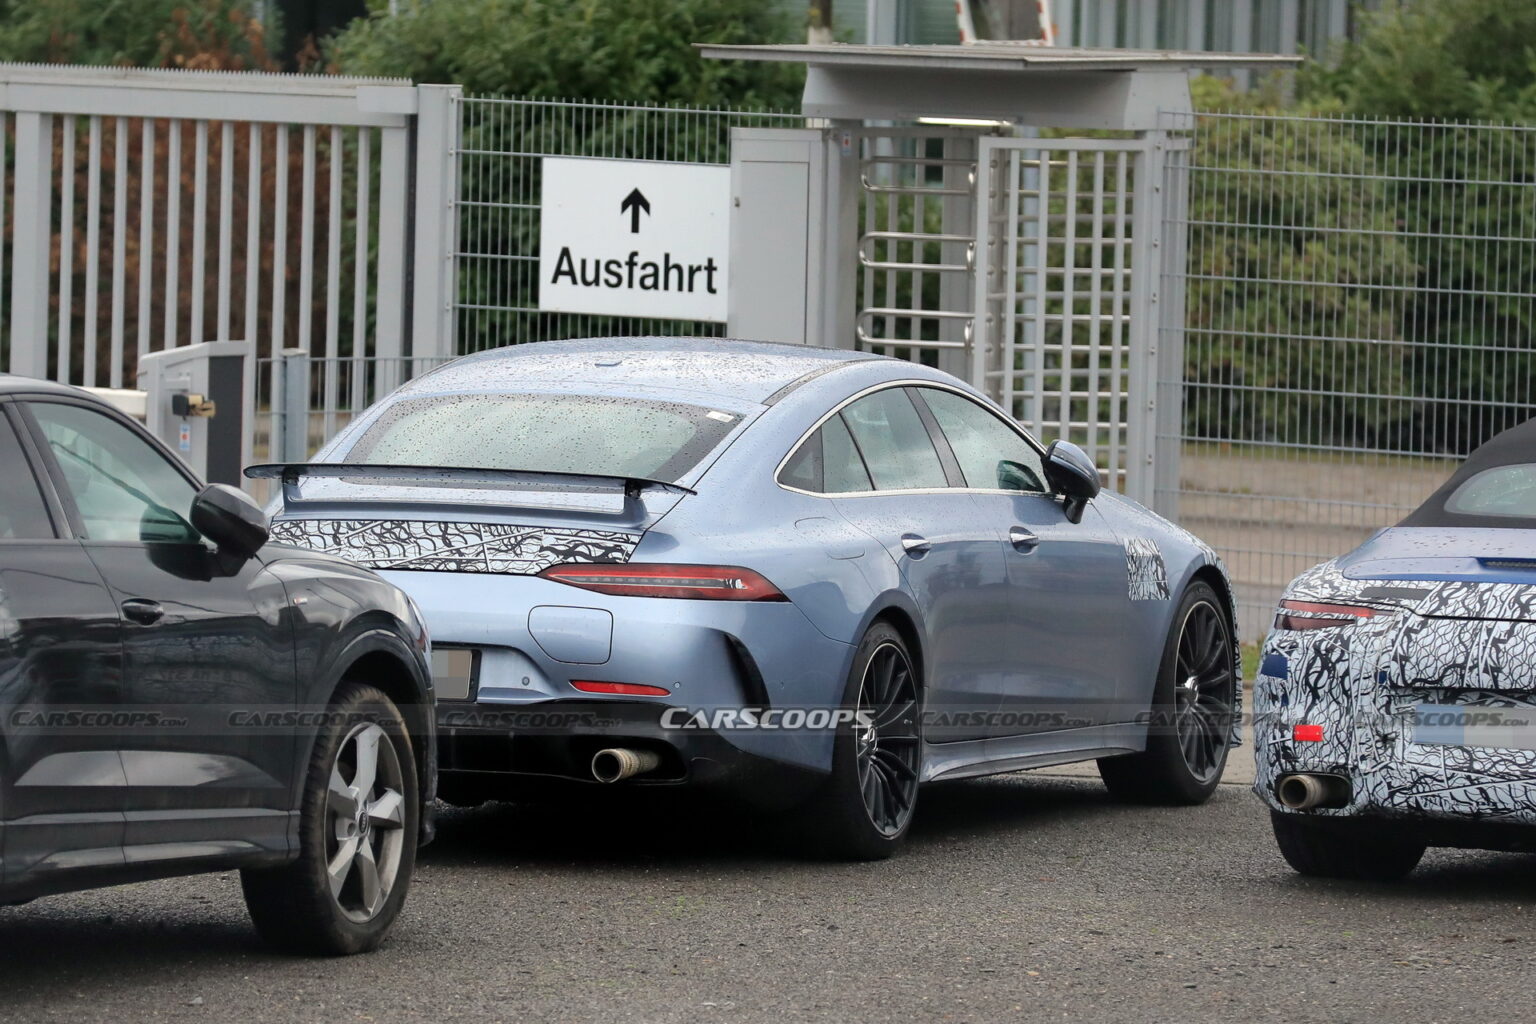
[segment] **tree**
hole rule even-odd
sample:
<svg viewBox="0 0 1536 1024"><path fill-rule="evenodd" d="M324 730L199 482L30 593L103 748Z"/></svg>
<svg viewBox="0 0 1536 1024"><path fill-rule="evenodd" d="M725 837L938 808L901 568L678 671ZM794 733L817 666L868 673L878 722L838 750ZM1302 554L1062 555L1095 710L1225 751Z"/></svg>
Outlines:
<svg viewBox="0 0 1536 1024"><path fill-rule="evenodd" d="M0 61L150 67L196 67L230 70L269 69L262 27L252 18L246 0L0 0ZM205 56L216 58L215 62L199 59Z"/></svg>
<svg viewBox="0 0 1536 1024"><path fill-rule="evenodd" d="M1237 94L1214 78L1196 82L1196 101L1203 108L1238 115L1201 118L1191 162L1202 169L1191 198L1186 363L1186 425L1191 436L1224 440L1356 445L1382 442L1406 429L1404 402L1356 400L1353 395L1404 395L1410 355L1402 341L1405 295L1392 286L1416 273L1411 247L1393 235L1400 216L1392 185L1374 176L1372 154L1352 135L1327 119L1276 116L1277 91Z"/></svg>
<svg viewBox="0 0 1536 1024"><path fill-rule="evenodd" d="M1360 11L1361 27L1356 40L1340 49L1335 66L1309 65L1300 76L1303 97L1338 99L1346 111L1374 117L1416 117L1452 120L1536 121L1536 4L1503 0L1389 0L1379 11Z"/></svg>
<svg viewBox="0 0 1536 1024"><path fill-rule="evenodd" d="M757 108L785 108L797 102L802 73L797 66L700 59L692 43L758 43L793 40L796 29L760 0L409 0L405 13L392 17L382 13L355 22L333 39L329 54L341 73L409 77L420 83L460 83L466 92Z"/></svg>
<svg viewBox="0 0 1536 1024"><path fill-rule="evenodd" d="M1391 182L1392 199L1411 219L1417 283L1403 313L1402 337L1415 345L1406 394L1439 398L1422 403L1415 433L1427 450L1457 450L1484 439L1527 414L1536 359L1529 342L1536 333L1536 300L1529 263L1531 238L1536 238L1536 205L1528 201L1536 160L1536 132L1498 126L1536 124L1536 4L1503 0L1394 0L1375 13L1364 13L1359 39L1342 49L1337 68L1309 67L1300 78L1304 101L1334 103L1344 112L1368 118L1434 120L1425 126L1373 122L1359 127L1359 142L1369 151L1374 172Z"/></svg>

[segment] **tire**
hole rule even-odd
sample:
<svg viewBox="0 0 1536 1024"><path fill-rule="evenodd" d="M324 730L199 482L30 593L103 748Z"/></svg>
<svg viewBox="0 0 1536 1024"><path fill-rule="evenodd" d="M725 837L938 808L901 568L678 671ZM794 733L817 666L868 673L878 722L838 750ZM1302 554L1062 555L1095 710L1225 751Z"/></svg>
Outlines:
<svg viewBox="0 0 1536 1024"><path fill-rule="evenodd" d="M1372 830L1369 825L1356 821L1313 817L1271 810L1272 828L1282 856L1295 871L1307 876L1382 882L1400 880L1413 871L1426 851L1426 843L1400 835Z"/></svg>
<svg viewBox="0 0 1536 1024"><path fill-rule="evenodd" d="M889 858L901 846L915 813L922 758L920 682L909 651L897 629L879 621L867 631L856 651L845 687L842 706L872 713L872 728L856 723L839 727L835 736L831 776L800 814L808 852L831 859L866 861Z"/></svg>
<svg viewBox="0 0 1536 1024"><path fill-rule="evenodd" d="M370 951L380 946L398 917L412 879L419 832L420 797L411 741L398 707L378 688L347 680L338 690L310 758L300 801L299 857L280 868L241 871L242 887L248 909L259 934L271 945L288 952L317 955L346 955ZM374 773L362 801L358 801L358 775L368 750L373 752ZM328 865L338 864L339 885L333 886ZM372 812L366 816L348 809L360 802Z"/></svg>
<svg viewBox="0 0 1536 1024"><path fill-rule="evenodd" d="M1195 805L1205 802L1216 789L1225 767L1235 698L1236 677L1231 620L1225 604L1210 585L1197 581L1188 587L1178 605L1163 653L1154 690L1147 746L1143 752L1098 759L1100 775L1113 797L1127 802L1161 805Z"/></svg>

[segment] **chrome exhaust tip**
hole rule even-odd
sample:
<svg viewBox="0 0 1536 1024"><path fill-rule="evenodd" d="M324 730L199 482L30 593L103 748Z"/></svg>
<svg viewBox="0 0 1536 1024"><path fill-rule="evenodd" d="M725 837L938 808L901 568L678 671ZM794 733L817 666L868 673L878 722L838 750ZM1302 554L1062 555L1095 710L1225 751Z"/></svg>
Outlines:
<svg viewBox="0 0 1536 1024"><path fill-rule="evenodd" d="M634 776L655 770L660 764L660 756L653 751L635 750L624 748L607 748L596 752L591 761L591 773L598 782L608 784L620 782Z"/></svg>
<svg viewBox="0 0 1536 1024"><path fill-rule="evenodd" d="M1349 804L1350 788L1348 781L1336 775L1304 774L1292 774L1281 777L1277 782L1275 790L1277 798L1282 805L1291 810L1304 811L1320 808L1340 808Z"/></svg>

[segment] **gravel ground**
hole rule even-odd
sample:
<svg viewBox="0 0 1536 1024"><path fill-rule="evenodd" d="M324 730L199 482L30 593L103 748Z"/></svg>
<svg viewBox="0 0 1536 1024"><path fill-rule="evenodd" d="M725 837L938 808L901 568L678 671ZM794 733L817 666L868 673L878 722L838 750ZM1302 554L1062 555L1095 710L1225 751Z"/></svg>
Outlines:
<svg viewBox="0 0 1536 1024"><path fill-rule="evenodd" d="M405 915L387 946L375 955L324 962L265 953L246 922L235 875L214 875L57 897L0 912L0 1019L23 1021L528 1021L831 1022L1073 1020L1198 1022L1242 1020L1451 1021L1527 1018L1530 998L1519 985L1535 948L1536 874L1529 856L1433 851L1406 884L1383 886L1308 881L1292 874L1275 851L1261 806L1243 786L1225 784L1207 807L1175 810L1118 806L1089 778L1020 774L927 787L909 848L891 862L855 865L815 863L773 851L768 824L697 806L553 808L501 805L446 813L439 841L426 851Z"/></svg>

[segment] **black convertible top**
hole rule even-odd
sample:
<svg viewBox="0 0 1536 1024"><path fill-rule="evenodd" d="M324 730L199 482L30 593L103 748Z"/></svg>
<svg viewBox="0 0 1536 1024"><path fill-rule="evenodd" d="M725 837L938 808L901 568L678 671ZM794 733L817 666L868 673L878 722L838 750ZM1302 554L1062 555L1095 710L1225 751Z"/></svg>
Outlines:
<svg viewBox="0 0 1536 1024"><path fill-rule="evenodd" d="M1398 525L1406 527L1476 527L1536 529L1536 516L1480 515L1452 512L1446 506L1449 499L1469 479L1489 469L1511 465L1536 464L1536 417L1497 435L1475 450L1452 476L1417 509Z"/></svg>

